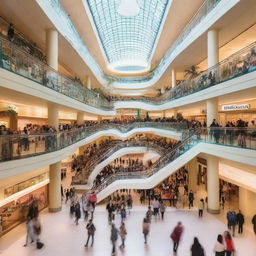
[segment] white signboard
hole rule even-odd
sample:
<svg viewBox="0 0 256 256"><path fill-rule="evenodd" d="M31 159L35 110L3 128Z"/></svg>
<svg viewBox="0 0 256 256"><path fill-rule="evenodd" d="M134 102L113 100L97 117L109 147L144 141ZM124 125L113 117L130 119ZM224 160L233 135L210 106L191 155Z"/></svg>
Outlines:
<svg viewBox="0 0 256 256"><path fill-rule="evenodd" d="M240 104L238 105L223 105L222 108L223 111L227 111L242 110L246 110L250 108L250 104Z"/></svg>

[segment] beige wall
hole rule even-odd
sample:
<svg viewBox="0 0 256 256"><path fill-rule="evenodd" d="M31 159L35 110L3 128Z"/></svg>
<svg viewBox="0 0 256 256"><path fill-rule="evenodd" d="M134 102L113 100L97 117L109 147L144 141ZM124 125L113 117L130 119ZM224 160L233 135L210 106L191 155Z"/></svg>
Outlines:
<svg viewBox="0 0 256 256"><path fill-rule="evenodd" d="M252 217L256 214L256 193L250 191L241 187L239 187L239 208L242 212L247 219L248 217L248 221L251 221Z"/></svg>

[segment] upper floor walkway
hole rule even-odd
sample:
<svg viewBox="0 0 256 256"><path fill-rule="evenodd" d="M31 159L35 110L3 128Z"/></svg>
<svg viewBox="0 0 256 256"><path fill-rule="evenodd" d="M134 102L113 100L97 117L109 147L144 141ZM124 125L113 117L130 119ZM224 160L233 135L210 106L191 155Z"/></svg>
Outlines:
<svg viewBox="0 0 256 256"><path fill-rule="evenodd" d="M32 135L4 135L0 136L1 144L1 158L2 162L0 168L0 172L1 178L9 177L15 175L40 168L60 161L71 155L77 148L93 141L102 136L112 136L122 138L127 137L137 132L149 132L182 141L181 145L177 146L177 148L171 149L169 153L164 154L164 158L160 162L162 167L171 161L174 156L179 158L185 152L189 149L197 145L201 152L206 152L211 153L207 148L212 147L208 145L218 145L219 150L216 154L221 157L244 163L246 160L248 164L248 157L254 156L255 159L250 162L251 165L255 161L256 151L256 132L255 128L200 128L196 130L190 129L185 129L188 127L182 123L143 122L141 123L133 123L126 126L120 126L120 124L105 124L101 126L101 124L87 127L76 128L73 130L64 132ZM235 149L236 154L232 153Z"/></svg>
<svg viewBox="0 0 256 256"><path fill-rule="evenodd" d="M0 177L2 178L32 170L58 162L73 154L78 147L88 144L101 137L111 136L122 139L126 138L136 133L149 133L177 140L181 140L186 134L190 132L186 123L170 122L134 122L126 125L112 123L102 124L96 124L73 129L68 131L60 132L43 133L27 135L1 135L0 138L0 159L2 162L0 168Z"/></svg>
<svg viewBox="0 0 256 256"><path fill-rule="evenodd" d="M196 78L189 80L183 82L174 88L167 91L162 95L152 98L143 97L125 98L109 96L106 97L86 88L80 84L61 74L52 69L44 63L39 61L16 47L11 42L1 39L0 64L0 86L6 88L33 96L78 110L99 115L115 115L115 110L125 108L137 108L151 111L164 110L206 100L215 97L255 87L256 83L256 43L251 44L209 69L199 74Z"/></svg>

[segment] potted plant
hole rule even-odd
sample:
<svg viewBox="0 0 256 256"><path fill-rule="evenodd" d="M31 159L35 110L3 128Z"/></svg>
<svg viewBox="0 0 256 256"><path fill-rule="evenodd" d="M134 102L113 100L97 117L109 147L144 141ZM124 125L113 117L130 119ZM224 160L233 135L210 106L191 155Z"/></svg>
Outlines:
<svg viewBox="0 0 256 256"><path fill-rule="evenodd" d="M191 79L192 79L199 75L198 68L199 70L199 67L195 65L192 66L188 69L185 70L185 77Z"/></svg>

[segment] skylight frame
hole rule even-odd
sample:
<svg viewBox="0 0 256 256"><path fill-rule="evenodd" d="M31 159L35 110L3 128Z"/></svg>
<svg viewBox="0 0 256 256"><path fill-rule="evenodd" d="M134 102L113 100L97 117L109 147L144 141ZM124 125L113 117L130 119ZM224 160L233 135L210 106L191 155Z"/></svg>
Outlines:
<svg viewBox="0 0 256 256"><path fill-rule="evenodd" d="M121 16L117 11L121 0L83 0L84 6L96 36L103 56L106 64L109 70L119 73L131 73L131 74L144 72L149 70L152 58L159 39L160 35L171 5L172 0L137 0L140 7L140 11L139 15L130 17ZM134 71L121 71L116 69L116 66L123 65L123 66L136 65L136 60L139 65L144 66L144 70ZM117 34L114 33L114 27L117 31Z"/></svg>

